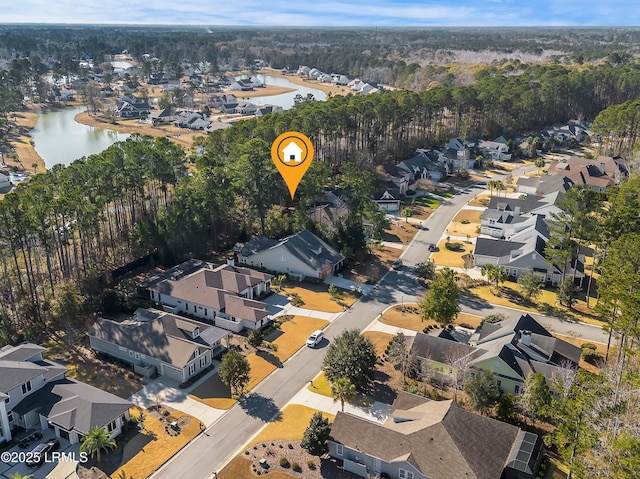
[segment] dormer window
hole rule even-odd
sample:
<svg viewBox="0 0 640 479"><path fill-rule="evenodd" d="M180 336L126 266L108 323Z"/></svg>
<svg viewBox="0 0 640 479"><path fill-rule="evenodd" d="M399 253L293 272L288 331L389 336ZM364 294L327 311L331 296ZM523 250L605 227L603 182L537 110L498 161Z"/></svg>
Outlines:
<svg viewBox="0 0 640 479"><path fill-rule="evenodd" d="M199 356L199 348L195 348L194 353L194 358Z"/></svg>
<svg viewBox="0 0 640 479"><path fill-rule="evenodd" d="M197 327L193 330L192 335L193 336L191 337L196 338L198 337L200 333L199 332L199 327Z"/></svg>

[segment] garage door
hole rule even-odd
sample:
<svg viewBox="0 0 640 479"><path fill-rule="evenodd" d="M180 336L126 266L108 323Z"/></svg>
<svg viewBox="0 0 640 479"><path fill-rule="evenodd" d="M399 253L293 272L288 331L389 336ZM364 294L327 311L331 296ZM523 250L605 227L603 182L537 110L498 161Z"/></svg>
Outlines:
<svg viewBox="0 0 640 479"><path fill-rule="evenodd" d="M182 376L182 370L162 363L162 369L161 374L166 377L174 380L180 383L183 381Z"/></svg>

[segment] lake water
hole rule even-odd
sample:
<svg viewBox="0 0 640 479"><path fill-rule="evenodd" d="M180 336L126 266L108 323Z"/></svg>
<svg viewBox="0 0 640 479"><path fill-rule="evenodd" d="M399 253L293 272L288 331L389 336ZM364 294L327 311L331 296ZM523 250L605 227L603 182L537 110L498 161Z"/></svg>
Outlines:
<svg viewBox="0 0 640 479"><path fill-rule="evenodd" d="M46 168L49 169L56 164L68 165L81 157L99 153L116 142L125 140L131 135L111 130L93 127L78 123L74 118L79 113L86 110L82 107L64 109L43 113L39 117L35 127L31 132L35 149L39 156L43 158Z"/></svg>
<svg viewBox="0 0 640 479"><path fill-rule="evenodd" d="M74 119L78 113L85 111L84 107L57 110L41 114L31 134L36 152L43 158L47 170L56 164L68 165L79 158L93 154L99 153L116 142L125 140L131 135L107 129L93 127L78 123ZM306 95L313 94L316 100L326 100L326 95L323 91L310 87L295 84L283 77L258 74L257 77L267 84L281 86L295 89L295 91L279 95L254 97L247 100L258 105L272 104L280 106L284 109L291 109L294 104L294 99L297 94ZM242 98L242 92L234 92L238 98ZM248 76L239 77L236 78L248 78Z"/></svg>
<svg viewBox="0 0 640 479"><path fill-rule="evenodd" d="M280 106L284 109L291 109L294 105L294 97L299 94L305 97L309 93L313 95L316 100L326 100L326 94L321 90L314 88L300 85L290 82L287 78L261 74L255 76L267 85L273 85L297 89L295 91L278 95L261 96L248 98L247 101L257 105L261 105L270 104ZM237 79L245 79L250 78L249 74L234 77ZM235 94L238 98L243 99L242 92L230 92ZM259 91L258 87L256 90Z"/></svg>

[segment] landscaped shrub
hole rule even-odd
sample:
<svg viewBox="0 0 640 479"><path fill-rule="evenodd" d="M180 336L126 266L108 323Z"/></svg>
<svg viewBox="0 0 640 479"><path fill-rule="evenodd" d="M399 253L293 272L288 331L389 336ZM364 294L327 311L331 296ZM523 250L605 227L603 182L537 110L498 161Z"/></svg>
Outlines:
<svg viewBox="0 0 640 479"><path fill-rule="evenodd" d="M464 249L462 243L458 242L451 242L447 241L446 243L445 241L445 248L451 251L463 251Z"/></svg>
<svg viewBox="0 0 640 479"><path fill-rule="evenodd" d="M292 450L294 447L290 442L287 446L288 448Z"/></svg>
<svg viewBox="0 0 640 479"><path fill-rule="evenodd" d="M308 460L307 463L307 465L310 470L314 470L316 469L316 465L314 461L310 460Z"/></svg>
<svg viewBox="0 0 640 479"><path fill-rule="evenodd" d="M582 356L581 354L583 360L589 363L597 366L603 362L603 356L597 352L597 346L592 343L585 343L581 345L582 352Z"/></svg>
<svg viewBox="0 0 640 479"><path fill-rule="evenodd" d="M304 302L298 293L292 293L291 296L291 303L293 306L300 307L304 305L305 304Z"/></svg>
<svg viewBox="0 0 640 479"><path fill-rule="evenodd" d="M301 466L296 462L293 462L291 465L292 470L296 472L301 472L302 470Z"/></svg>
<svg viewBox="0 0 640 479"><path fill-rule="evenodd" d="M470 224L470 220L466 218L461 220L461 224Z"/></svg>
<svg viewBox="0 0 640 479"><path fill-rule="evenodd" d="M290 466L290 464L287 458L285 457L281 457L279 461L279 465L284 468L289 468Z"/></svg>

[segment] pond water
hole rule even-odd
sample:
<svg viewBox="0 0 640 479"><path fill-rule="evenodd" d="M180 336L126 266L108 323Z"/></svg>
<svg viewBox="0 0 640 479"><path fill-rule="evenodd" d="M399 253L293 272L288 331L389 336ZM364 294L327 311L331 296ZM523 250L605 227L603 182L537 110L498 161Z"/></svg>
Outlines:
<svg viewBox="0 0 640 479"><path fill-rule="evenodd" d="M81 157L99 153L116 142L125 140L131 135L111 130L93 127L78 123L74 119L77 114L86 110L82 107L64 109L43 113L39 117L35 127L31 132L35 149L39 156L43 158L46 168L49 169L56 164L68 165Z"/></svg>
<svg viewBox="0 0 640 479"><path fill-rule="evenodd" d="M107 129L93 127L77 123L74 118L77 114L85 110L84 106L57 110L41 114L31 134L36 152L43 158L47 169L58 163L66 165L81 157L99 153L116 142L125 140L131 135ZM267 84L281 86L295 89L295 91L279 95L254 97L247 100L258 105L272 104L280 106L284 109L293 108L295 95L300 94L304 96L310 93L318 100L326 100L326 95L323 91L310 87L295 84L283 77L258 74L257 77ZM234 92L238 98L242 98L242 92ZM239 76L236 78L248 78L248 76Z"/></svg>
<svg viewBox="0 0 640 479"><path fill-rule="evenodd" d="M314 88L293 83L285 77L281 77L262 74L258 74L253 76L255 76L267 85L272 85L293 88L297 91L290 92L279 95L260 96L248 98L247 101L257 105L263 105L268 104L280 106L284 109L291 109L294 105L294 97L299 94L304 97L308 94L312 94L316 100L326 100L326 94L321 90ZM249 74L234 77L237 79L245 79L250 78ZM242 92L230 92L235 94L238 98L242 99ZM259 91L258 87L256 90Z"/></svg>

